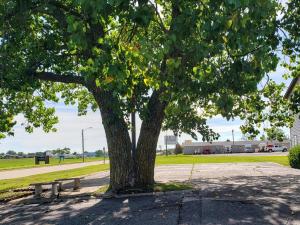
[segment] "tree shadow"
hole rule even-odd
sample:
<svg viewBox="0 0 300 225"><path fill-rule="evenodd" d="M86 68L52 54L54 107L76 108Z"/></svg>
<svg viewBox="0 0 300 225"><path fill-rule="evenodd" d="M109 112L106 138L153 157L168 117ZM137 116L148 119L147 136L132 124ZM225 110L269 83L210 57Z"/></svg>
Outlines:
<svg viewBox="0 0 300 225"><path fill-rule="evenodd" d="M80 186L81 188L94 187L99 187L105 185L109 183L109 175L107 175L107 176L99 178L90 178L81 180ZM66 189L72 189L73 187L74 182L72 181L65 181L63 184L63 188Z"/></svg>
<svg viewBox="0 0 300 225"><path fill-rule="evenodd" d="M191 183L201 190L202 196L209 197L218 197L231 198L231 197L247 199L258 198L282 198L291 201L300 201L299 197L300 191L300 175L288 175L284 176L275 175L271 176L241 176L225 177L209 178L191 179Z"/></svg>
<svg viewBox="0 0 300 225"><path fill-rule="evenodd" d="M205 178L193 179L190 181L198 187L198 191L191 192L187 194L174 193L165 195L136 197L113 199L104 199L88 197L83 197L65 200L59 200L43 204L19 205L8 207L3 207L0 212L0 224L106 224L128 224L133 225L164 224L201 224L205 225L222 224L252 224L256 225L279 224L300 224L300 213L299 211L300 175L289 175L287 176L244 176L213 178Z"/></svg>
<svg viewBox="0 0 300 225"><path fill-rule="evenodd" d="M176 214L178 210L179 198L177 195L171 200L163 197L153 196L148 196L144 197L121 198L107 199L81 198L59 202L53 202L45 204L39 204L18 206L14 206L8 209L8 208L0 212L0 224L54 224L138 224L149 224L150 220L152 224L176 224Z"/></svg>

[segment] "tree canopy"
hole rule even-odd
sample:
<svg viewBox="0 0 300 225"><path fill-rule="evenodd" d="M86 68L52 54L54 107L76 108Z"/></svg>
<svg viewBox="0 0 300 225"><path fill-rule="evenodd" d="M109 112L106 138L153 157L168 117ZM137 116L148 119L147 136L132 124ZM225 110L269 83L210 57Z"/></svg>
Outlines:
<svg viewBox="0 0 300 225"><path fill-rule="evenodd" d="M35 0L17 1L5 0L0 3L0 84L1 104L0 132L4 134L13 134L14 116L22 113L27 121L25 128L30 133L36 127L42 127L46 132L55 130L54 126L58 121L53 108L47 106L46 101L58 102L62 100L67 104L78 104L78 115L85 115L89 107L93 110L100 108L103 124L106 132L112 165L116 161L120 164L131 164L130 154L131 142L128 132L130 113L137 112L142 120L141 132L137 145L138 173L143 173L149 166L154 168L155 152L159 133L162 127L173 130L175 134L187 133L196 138L200 133L203 140L212 141L220 136L209 128L205 121L213 116L220 115L228 119L239 117L246 122L241 130L254 136L258 134L262 123L268 120L272 126L285 126L292 123L292 112L288 110L292 104L281 96L285 85L279 85L268 78L268 73L275 70L280 60L279 49L283 47L282 54L289 55L291 62L288 66L295 71L299 41L298 29L299 9L298 1L292 1L284 8L278 1L220 0L168 0L164 1L130 0L105 1L101 0L59 0L47 1ZM138 177L143 184L153 180L153 173L147 170L148 178ZM110 169L128 177L131 168L121 169ZM111 174L111 180L115 179L115 174ZM120 163L120 153L124 159ZM281 12L284 16L279 18Z"/></svg>
<svg viewBox="0 0 300 225"><path fill-rule="evenodd" d="M271 140L276 140L280 141L287 140L287 138L283 130L278 128L272 127L274 128L271 128L267 129L267 139L273 141Z"/></svg>

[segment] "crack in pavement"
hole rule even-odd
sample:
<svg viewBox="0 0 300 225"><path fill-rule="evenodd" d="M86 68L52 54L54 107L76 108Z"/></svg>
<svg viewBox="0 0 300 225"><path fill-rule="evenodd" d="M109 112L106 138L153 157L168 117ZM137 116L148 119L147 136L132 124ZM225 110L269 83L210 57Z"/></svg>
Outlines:
<svg viewBox="0 0 300 225"><path fill-rule="evenodd" d="M178 205L178 214L177 221L177 225L180 225L182 218L181 212L183 205L183 201L184 195L180 200L179 204Z"/></svg>

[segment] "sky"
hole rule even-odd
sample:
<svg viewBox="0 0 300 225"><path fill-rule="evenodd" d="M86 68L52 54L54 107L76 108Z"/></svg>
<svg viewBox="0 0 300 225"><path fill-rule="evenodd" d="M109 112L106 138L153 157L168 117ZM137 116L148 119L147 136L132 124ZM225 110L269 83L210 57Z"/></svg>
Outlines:
<svg viewBox="0 0 300 225"><path fill-rule="evenodd" d="M107 148L105 133L102 124L100 112L90 112L85 116L77 117L77 108L74 106L66 106L62 103L50 104L56 108L56 113L59 118L59 122L56 126L58 131L53 133L44 133L42 129L35 129L33 133L30 134L25 132L24 128L20 125L22 121L22 114L17 117L18 124L15 128L15 135L4 139L0 140L0 153L10 150L26 152L35 152L67 147L71 148L72 152L81 152L81 130L92 126L92 129L85 130L85 149L91 152L100 149ZM242 138L242 134L239 128L243 121L238 120L228 121L219 116L216 116L208 121L208 125L216 132L220 134L219 140L223 141L228 139L232 140L232 130L234 130L235 141ZM286 72L282 67L278 66L277 70L271 73L270 72L270 77L277 82L284 82L288 86L291 80L283 80L282 75ZM172 135L171 131L166 132L161 132L157 149L164 148L164 134ZM185 140L193 140L189 135L183 134L179 139L179 143L181 143ZM139 133L141 122L138 118L137 123L137 136ZM288 128L284 130L288 135Z"/></svg>

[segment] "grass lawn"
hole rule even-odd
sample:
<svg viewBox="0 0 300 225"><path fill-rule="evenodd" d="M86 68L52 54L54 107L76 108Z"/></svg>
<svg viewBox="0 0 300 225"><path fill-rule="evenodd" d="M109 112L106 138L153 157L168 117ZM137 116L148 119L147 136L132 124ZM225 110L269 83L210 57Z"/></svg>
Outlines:
<svg viewBox="0 0 300 225"><path fill-rule="evenodd" d="M19 178L12 179L0 180L0 193L3 193L8 191L9 190L20 188L25 188L29 186L32 183L44 182L53 181L57 179L74 177L88 175L97 172L108 170L109 166L108 164L99 164L101 165L96 165L75 169L56 172L47 173L45 174L41 174Z"/></svg>
<svg viewBox="0 0 300 225"><path fill-rule="evenodd" d="M50 166L63 164L80 163L82 162L82 158L66 159L60 163L59 164L59 159L55 158L50 158L50 164L46 165L45 166L44 162L40 162L40 165L35 165L35 163L34 158L24 158L20 159L0 159L0 171L3 170L7 170L24 168L41 167L46 166ZM85 162L89 162L94 161L103 160L103 157L92 157L90 158L85 158Z"/></svg>
<svg viewBox="0 0 300 225"><path fill-rule="evenodd" d="M189 155L172 155L168 156L157 156L156 161L156 165L175 164L191 164L196 163L194 164L201 163L231 163L252 162L272 162L280 164L285 166L289 166L288 160L287 156L250 156L252 155L246 156L232 156L228 155L224 156L220 155L216 156L212 155L201 156L201 155L197 156Z"/></svg>
<svg viewBox="0 0 300 225"><path fill-rule="evenodd" d="M287 156L250 156L252 155L246 156L236 156L224 155L226 156L219 155L215 156L215 155L200 156L186 155L172 155L168 156L157 156L156 161L156 165L165 164L182 164L205 163L224 163L247 162L273 162L278 163L282 165L288 166L288 161ZM81 163L82 159L81 158L77 159L66 159L61 163L59 163L59 159L53 158L50 159L50 165L45 165L42 161L40 165L34 165L34 158L27 158L25 159L0 159L0 170L8 170L26 168L49 166L64 164ZM93 158L86 158L84 162L88 162L102 160L104 159L101 157L95 157Z"/></svg>

